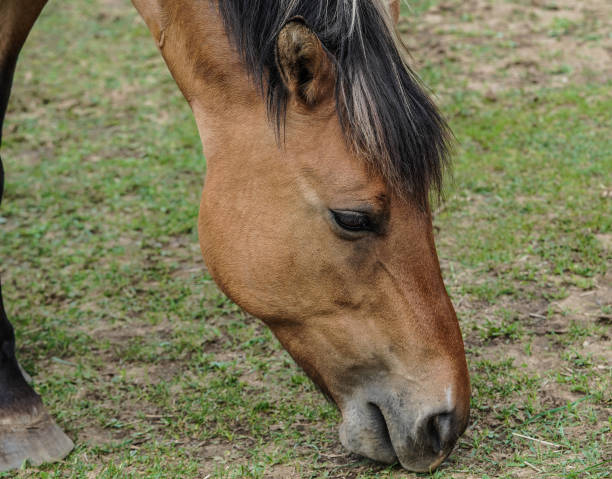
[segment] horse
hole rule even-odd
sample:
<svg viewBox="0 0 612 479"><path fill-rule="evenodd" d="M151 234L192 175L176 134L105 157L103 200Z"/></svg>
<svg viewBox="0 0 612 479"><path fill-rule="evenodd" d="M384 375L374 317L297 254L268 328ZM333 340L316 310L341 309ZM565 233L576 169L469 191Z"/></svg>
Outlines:
<svg viewBox="0 0 612 479"><path fill-rule="evenodd" d="M434 243L431 200L440 190L453 135L424 86L407 64L394 26L399 14L398 0L131 0L148 27L172 75L193 112L208 164L198 220L200 246L209 272L224 293L247 312L264 321L301 368L341 412L340 441L347 450L382 463L399 463L409 471L431 471L444 462L469 422L470 385L463 342L456 314L444 285ZM63 459L74 444L57 426L22 373L16 360L14 332L2 305L0 320L0 471L18 467L26 458L33 464ZM3 0L0 4L0 121L4 118L18 54L30 30L48 0Z"/></svg>

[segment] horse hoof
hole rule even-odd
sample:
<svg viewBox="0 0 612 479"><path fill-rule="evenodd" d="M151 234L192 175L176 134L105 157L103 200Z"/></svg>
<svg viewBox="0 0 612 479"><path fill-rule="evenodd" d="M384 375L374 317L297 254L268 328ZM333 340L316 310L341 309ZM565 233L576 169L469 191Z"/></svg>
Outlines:
<svg viewBox="0 0 612 479"><path fill-rule="evenodd" d="M36 466L46 462L54 462L62 459L73 449L74 444L57 425L41 404L32 408L31 414L23 414L13 417L0 417L0 472L21 467L26 461L30 464Z"/></svg>

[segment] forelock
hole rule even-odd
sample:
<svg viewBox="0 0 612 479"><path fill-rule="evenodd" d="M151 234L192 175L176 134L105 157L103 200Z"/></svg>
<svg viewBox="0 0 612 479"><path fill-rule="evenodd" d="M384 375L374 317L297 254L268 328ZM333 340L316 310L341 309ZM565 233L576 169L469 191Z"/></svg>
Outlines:
<svg viewBox="0 0 612 479"><path fill-rule="evenodd" d="M443 172L448 162L451 132L423 86L402 55L403 46L394 29L387 6L379 0L217 0L229 37L242 55L248 71L266 99L269 115L279 133L283 129L289 93L281 79L275 59L276 40L279 32L292 17L300 16L318 37L336 64L337 78L335 95L338 115L348 146L375 171L379 173L397 194L410 197L425 207L432 189L437 195L441 192Z"/></svg>

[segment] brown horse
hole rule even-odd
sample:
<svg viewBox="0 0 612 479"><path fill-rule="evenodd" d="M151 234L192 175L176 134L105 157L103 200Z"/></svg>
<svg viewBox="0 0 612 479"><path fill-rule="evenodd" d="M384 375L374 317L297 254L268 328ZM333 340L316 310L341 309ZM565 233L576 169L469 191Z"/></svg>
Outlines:
<svg viewBox="0 0 612 479"><path fill-rule="evenodd" d="M393 24L399 5L381 0L132 0L150 30L172 74L194 112L208 164L199 217L200 243L208 268L221 289L242 308L263 320L302 368L341 411L340 440L348 450L385 463L400 462L407 470L426 471L437 467L449 453L468 423L470 390L462 339L455 313L444 286L434 244L428 197L431 189L438 191L447 153L448 128L402 57ZM63 457L73 446L45 412L40 399L24 381L14 357L14 334L3 310L0 320L0 470L17 466L28 457L34 464ZM46 0L2 0L0 7L0 119L4 114L14 68L19 50Z"/></svg>

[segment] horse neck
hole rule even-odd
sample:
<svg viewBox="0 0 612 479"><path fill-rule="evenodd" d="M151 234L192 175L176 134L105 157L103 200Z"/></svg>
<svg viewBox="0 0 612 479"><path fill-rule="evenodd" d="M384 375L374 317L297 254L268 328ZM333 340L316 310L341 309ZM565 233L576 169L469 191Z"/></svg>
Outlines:
<svg viewBox="0 0 612 479"><path fill-rule="evenodd" d="M214 1L202 2L180 2L176 0L132 0L135 6L147 24L172 75L193 110L209 165L220 150L227 150L236 134L244 138L244 128L249 128L248 136L264 135L268 140L275 141L268 126L261 119L265 114L265 104L247 73L240 56L230 43ZM263 126L262 131L251 131Z"/></svg>

